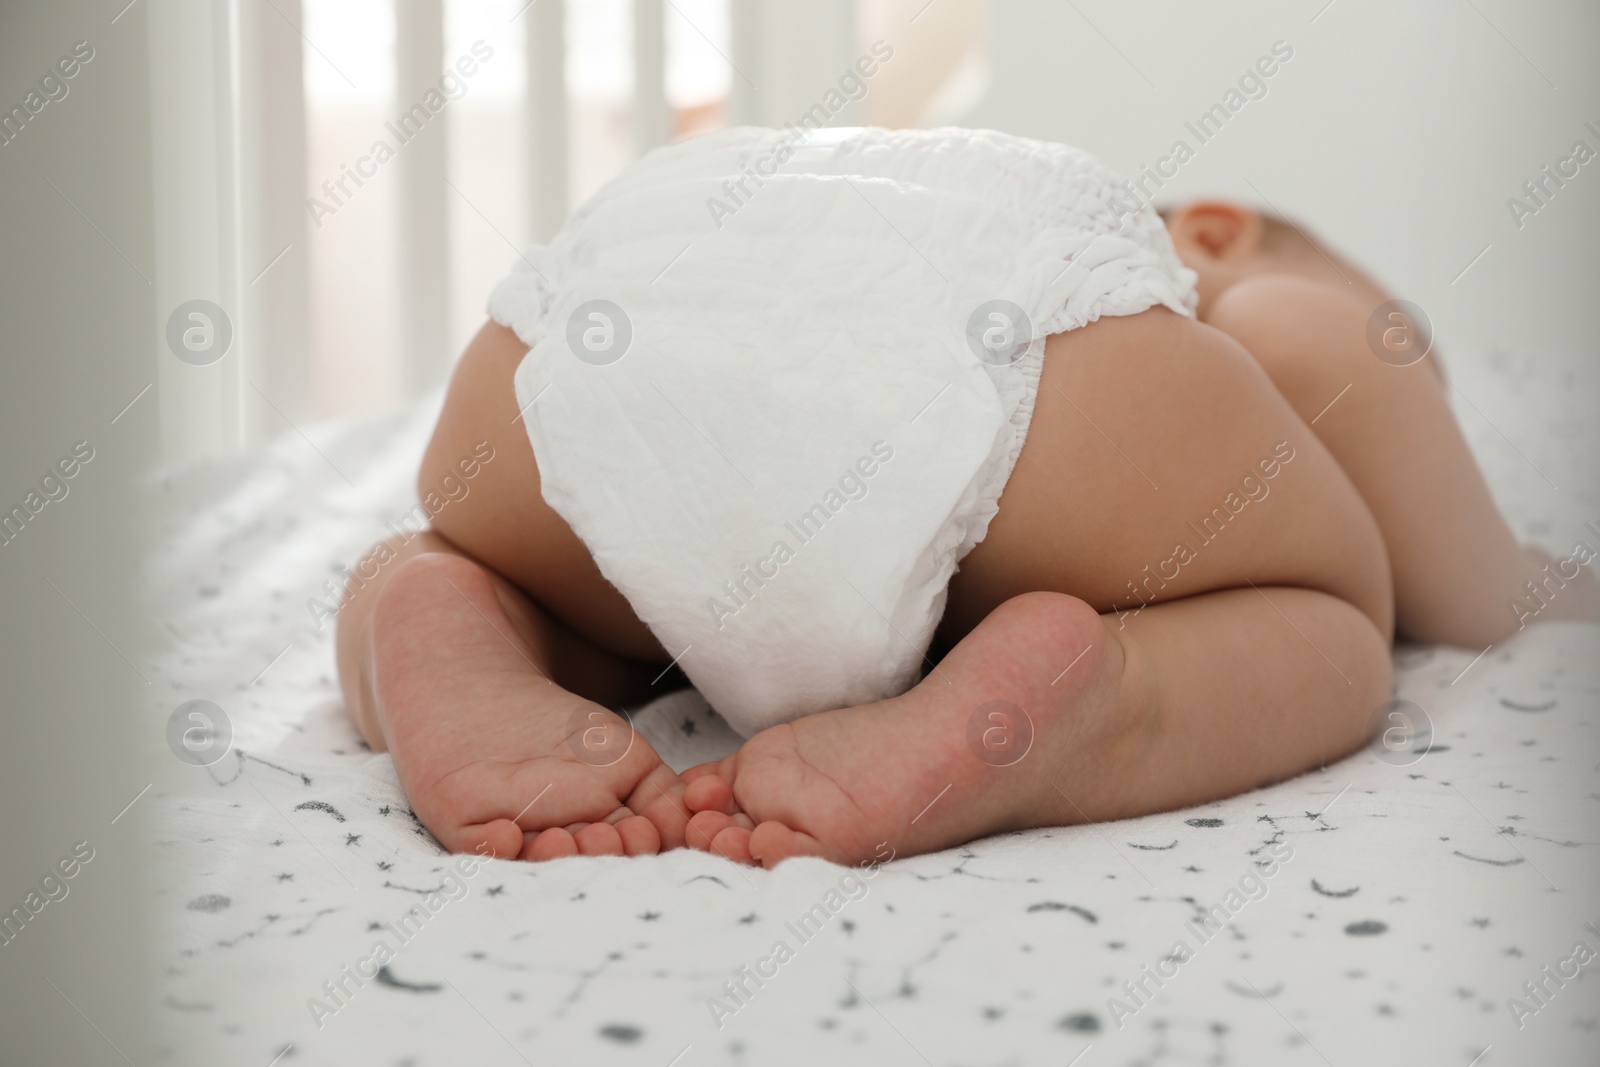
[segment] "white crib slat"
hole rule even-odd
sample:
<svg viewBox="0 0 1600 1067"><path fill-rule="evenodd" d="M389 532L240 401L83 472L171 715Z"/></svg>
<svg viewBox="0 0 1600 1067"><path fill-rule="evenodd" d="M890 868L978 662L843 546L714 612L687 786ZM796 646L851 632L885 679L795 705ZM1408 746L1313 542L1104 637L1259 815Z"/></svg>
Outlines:
<svg viewBox="0 0 1600 1067"><path fill-rule="evenodd" d="M250 382L271 400L277 412L246 386L243 435L246 444L257 444L288 430L283 418L299 423L314 416L312 353L309 332L309 231L304 189L306 182L306 121L302 44L303 6L300 0L275 0L276 8L250 2L240 5L240 67L241 249L243 305L237 328L251 340Z"/></svg>
<svg viewBox="0 0 1600 1067"><path fill-rule="evenodd" d="M632 116L635 154L640 155L666 142L671 138L671 120L665 85L666 70L665 59L664 0L634 0L633 15L634 88Z"/></svg>
<svg viewBox="0 0 1600 1067"><path fill-rule="evenodd" d="M565 13L563 0L542 0L533 4L524 16L528 73L527 140L531 194L530 216L534 238L543 241L552 236L565 220L568 204L568 173L567 96L565 74Z"/></svg>
<svg viewBox="0 0 1600 1067"><path fill-rule="evenodd" d="M250 354L250 343L240 328L237 123L236 6L200 0L167 0L149 6L147 18L150 75L151 137L154 201L156 357L162 460L172 462L229 453L239 448L244 379L241 367ZM220 306L233 324L232 343L226 354L204 365L191 365L170 352L165 339L168 318L183 302L205 299Z"/></svg>
<svg viewBox="0 0 1600 1067"><path fill-rule="evenodd" d="M449 264L448 224L450 191L446 185L448 148L447 107L426 120L420 131L398 149L396 162L400 170L399 195L399 281L401 302L404 394L410 397L441 382L453 358L447 347ZM436 88L445 65L443 0L402 0L396 3L396 113L402 115L420 101L430 88Z"/></svg>

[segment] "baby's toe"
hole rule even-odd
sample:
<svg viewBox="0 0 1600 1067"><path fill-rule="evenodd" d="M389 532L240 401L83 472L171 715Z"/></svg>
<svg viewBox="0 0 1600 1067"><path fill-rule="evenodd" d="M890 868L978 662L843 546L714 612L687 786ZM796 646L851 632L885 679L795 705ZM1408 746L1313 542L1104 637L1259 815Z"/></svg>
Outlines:
<svg viewBox="0 0 1600 1067"><path fill-rule="evenodd" d="M523 832L517 824L507 819L497 819L484 824L468 825L438 835L442 845L454 853L471 853L486 857L505 858L515 858L522 852L524 841Z"/></svg>
<svg viewBox="0 0 1600 1067"><path fill-rule="evenodd" d="M688 847L703 851L711 851L715 837L724 830L736 825L733 817L718 811L702 811L693 816L689 823L685 841Z"/></svg>
<svg viewBox="0 0 1600 1067"><path fill-rule="evenodd" d="M649 818L635 815L625 818L614 824L621 841L624 854L629 856L650 855L658 853L661 849L661 837L656 826Z"/></svg>
<svg viewBox="0 0 1600 1067"><path fill-rule="evenodd" d="M814 856L826 858L826 851L819 841L810 835L793 829L779 822L767 821L759 824L750 834L747 847L752 860L769 869L786 859L798 856Z"/></svg>
<svg viewBox="0 0 1600 1067"><path fill-rule="evenodd" d="M726 828L716 834L711 844L712 852L734 862L749 865L756 865L750 851L749 846L751 831L748 827L734 825Z"/></svg>
<svg viewBox="0 0 1600 1067"><path fill-rule="evenodd" d="M692 813L685 809L680 797L676 799L666 791L656 791L652 797L637 799L630 806L653 825L657 832L658 850L671 849L683 847L688 824ZM670 792L678 793L680 788L674 787Z"/></svg>
<svg viewBox="0 0 1600 1067"><path fill-rule="evenodd" d="M522 859L534 861L543 861L573 856L578 854L578 848L572 833L563 828L551 828L532 835L523 848Z"/></svg>
<svg viewBox="0 0 1600 1067"><path fill-rule="evenodd" d="M690 812L714 812L731 815L738 811L731 786L720 774L708 772L688 782L684 792L684 801Z"/></svg>
<svg viewBox="0 0 1600 1067"><path fill-rule="evenodd" d="M586 856L609 855L624 855L623 841L616 827L609 823L601 822L591 824L577 831L573 836L579 853Z"/></svg>

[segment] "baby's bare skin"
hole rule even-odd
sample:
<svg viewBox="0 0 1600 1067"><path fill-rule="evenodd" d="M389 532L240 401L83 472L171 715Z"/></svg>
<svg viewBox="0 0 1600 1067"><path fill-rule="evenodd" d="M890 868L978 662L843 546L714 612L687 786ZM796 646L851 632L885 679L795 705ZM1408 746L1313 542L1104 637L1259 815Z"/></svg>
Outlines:
<svg viewBox="0 0 1600 1067"><path fill-rule="evenodd" d="M574 737L624 737L623 722L605 710L658 696L682 677L657 678L670 659L540 494L536 463L518 417L510 377L526 349L507 328L487 324L462 357L419 480L429 486L485 437L497 452L467 498L439 514L434 534L402 546L340 615L340 673L352 715L374 748L388 747L419 817L449 849L537 859L582 854L642 854L686 844L769 866L800 853L851 862L938 849L996 831L1136 815L1222 797L1321 765L1358 747L1389 690L1392 633L1479 647L1516 629L1505 599L1518 595L1529 567L1489 497L1428 363L1394 368L1365 348L1366 318L1382 291L1294 247L1264 248L1247 212L1224 205L1193 205L1168 220L1180 255L1201 274L1201 323L1158 309L1051 337L1029 437L988 532L954 578L937 645L951 649L913 691L876 705L822 712L754 736L731 758L675 776L640 737L622 760L602 766ZM968 741L972 719L1000 706L1007 731L1031 724L1030 751L1010 767L982 758ZM1190 524L1213 512L1248 474L1264 487L1211 539ZM1592 581L1566 601L1572 613L1594 612ZM1180 541L1193 557L1174 563Z"/></svg>

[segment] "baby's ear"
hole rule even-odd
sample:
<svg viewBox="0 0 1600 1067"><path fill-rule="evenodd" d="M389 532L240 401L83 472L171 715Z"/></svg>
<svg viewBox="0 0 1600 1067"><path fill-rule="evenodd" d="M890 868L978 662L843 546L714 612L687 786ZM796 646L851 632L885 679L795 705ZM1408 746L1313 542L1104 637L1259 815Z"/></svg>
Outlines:
<svg viewBox="0 0 1600 1067"><path fill-rule="evenodd" d="M1260 251L1263 227L1260 216L1250 209L1222 201L1197 201L1169 211L1167 222L1172 239L1178 251L1221 261L1234 261L1250 257Z"/></svg>

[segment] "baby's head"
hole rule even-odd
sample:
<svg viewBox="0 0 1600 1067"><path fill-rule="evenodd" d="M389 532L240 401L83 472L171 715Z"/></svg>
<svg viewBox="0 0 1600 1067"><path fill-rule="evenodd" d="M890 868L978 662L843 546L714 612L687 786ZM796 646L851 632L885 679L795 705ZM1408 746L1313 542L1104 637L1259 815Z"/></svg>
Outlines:
<svg viewBox="0 0 1600 1067"><path fill-rule="evenodd" d="M1199 200L1160 211L1181 261L1198 274L1199 315L1204 320L1218 295L1246 277L1267 273L1290 273L1345 290L1375 306L1388 298L1366 274L1291 223L1277 216L1223 201Z"/></svg>

